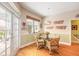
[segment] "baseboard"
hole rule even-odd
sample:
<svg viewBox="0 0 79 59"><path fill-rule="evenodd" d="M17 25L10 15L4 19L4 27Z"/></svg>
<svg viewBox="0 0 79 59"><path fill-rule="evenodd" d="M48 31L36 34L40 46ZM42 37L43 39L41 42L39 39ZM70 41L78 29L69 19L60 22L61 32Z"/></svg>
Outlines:
<svg viewBox="0 0 79 59"><path fill-rule="evenodd" d="M71 43L61 42L60 42L58 43L60 44L69 45L70 47Z"/></svg>
<svg viewBox="0 0 79 59"><path fill-rule="evenodd" d="M77 41L72 41L72 43L76 43L79 44L79 42Z"/></svg>
<svg viewBox="0 0 79 59"><path fill-rule="evenodd" d="M14 54L13 56L17 56L16 55L19 50L19 47Z"/></svg>
<svg viewBox="0 0 79 59"><path fill-rule="evenodd" d="M34 41L32 42L31 42L27 44L21 46L20 48L23 48L32 44L36 42Z"/></svg>

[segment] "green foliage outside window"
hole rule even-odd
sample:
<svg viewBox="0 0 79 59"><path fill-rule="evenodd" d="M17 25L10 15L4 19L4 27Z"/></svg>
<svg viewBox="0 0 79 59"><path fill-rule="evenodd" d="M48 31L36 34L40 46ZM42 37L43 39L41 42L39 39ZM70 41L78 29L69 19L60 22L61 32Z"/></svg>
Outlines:
<svg viewBox="0 0 79 59"><path fill-rule="evenodd" d="M3 36L4 37L5 34L6 33L1 31L0 34L0 38L1 40Z"/></svg>

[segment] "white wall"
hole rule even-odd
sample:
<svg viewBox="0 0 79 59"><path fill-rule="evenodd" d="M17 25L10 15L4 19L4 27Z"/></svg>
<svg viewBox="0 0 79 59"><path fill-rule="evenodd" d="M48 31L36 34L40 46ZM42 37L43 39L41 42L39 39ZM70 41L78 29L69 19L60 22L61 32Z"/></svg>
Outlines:
<svg viewBox="0 0 79 59"><path fill-rule="evenodd" d="M20 43L21 41L21 46L23 46L36 40L34 38L34 34L32 35L28 34L27 27L28 29L27 25L27 15L30 16L31 16L39 20L43 19L42 18L41 16L36 14L36 13L28 11L28 10L20 6L19 4L15 3L16 7L18 8L21 13L21 28L22 28L22 23L23 22L25 22L26 24L26 29L23 30L23 29L21 29L21 40Z"/></svg>
<svg viewBox="0 0 79 59"><path fill-rule="evenodd" d="M43 24L44 28L42 28L46 31L48 31L52 34L56 34L60 35L60 39L61 37L60 42L61 43L62 43L66 44L71 45L71 20L76 19L78 18L74 17L78 14L79 14L79 10L76 10L72 11L66 12L52 16L47 17L44 19L44 24ZM66 25L67 27L67 28L63 30L62 28L62 30L58 29L55 28L57 26L61 26L62 25ZM54 21L58 21L56 20L64 20L64 23L62 24L53 24ZM45 23L46 22L48 21L49 20L53 23L50 25L44 25ZM54 26L55 27L52 29L47 29L45 28L50 26ZM52 37L54 36L52 35L51 35Z"/></svg>

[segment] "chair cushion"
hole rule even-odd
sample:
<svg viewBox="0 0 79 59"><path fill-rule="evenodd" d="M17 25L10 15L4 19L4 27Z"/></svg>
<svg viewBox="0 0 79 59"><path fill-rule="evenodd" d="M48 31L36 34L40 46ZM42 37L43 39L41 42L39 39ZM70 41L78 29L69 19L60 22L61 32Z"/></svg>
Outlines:
<svg viewBox="0 0 79 59"><path fill-rule="evenodd" d="M38 42L44 42L44 40L38 40Z"/></svg>

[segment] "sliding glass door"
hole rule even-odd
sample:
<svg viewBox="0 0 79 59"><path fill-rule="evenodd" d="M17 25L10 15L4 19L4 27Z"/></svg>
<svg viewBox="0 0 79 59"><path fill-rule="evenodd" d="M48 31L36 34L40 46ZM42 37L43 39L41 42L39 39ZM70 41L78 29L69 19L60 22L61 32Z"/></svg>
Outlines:
<svg viewBox="0 0 79 59"><path fill-rule="evenodd" d="M13 45L14 43L13 48L14 52L15 50L14 54L15 54L19 47L19 18L14 15L13 16Z"/></svg>
<svg viewBox="0 0 79 59"><path fill-rule="evenodd" d="M4 7L0 6L0 55L6 55L6 51L5 53L6 49L6 43L5 45L6 41L5 43L6 37L6 20L5 22L6 14L6 10L2 8Z"/></svg>
<svg viewBox="0 0 79 59"><path fill-rule="evenodd" d="M7 55L5 56L10 55L14 55L19 47L19 43L20 45L19 40L19 21L18 23L19 19L14 13L13 13L5 8L1 5L0 6L0 56L1 56L5 55L3 56Z"/></svg>
<svg viewBox="0 0 79 59"><path fill-rule="evenodd" d="M6 21L5 19L6 23L6 40L5 41L7 42L5 42L7 50L6 48L6 55L10 55L11 53L11 42L12 38L11 40L12 36L11 34L12 32L12 14L8 11L6 11Z"/></svg>

